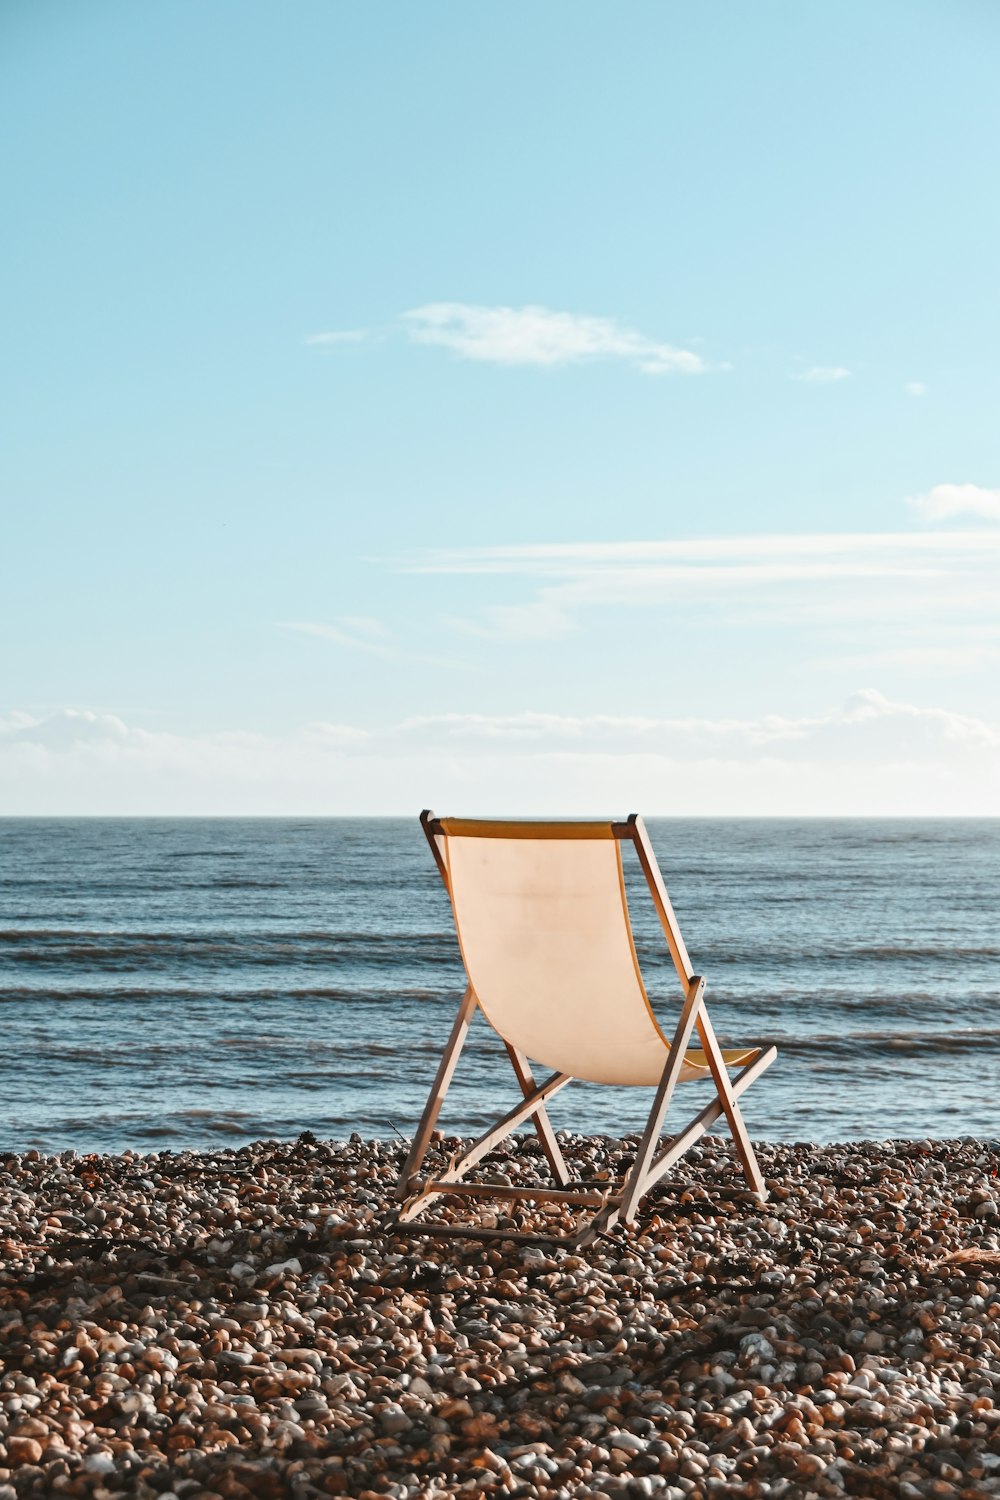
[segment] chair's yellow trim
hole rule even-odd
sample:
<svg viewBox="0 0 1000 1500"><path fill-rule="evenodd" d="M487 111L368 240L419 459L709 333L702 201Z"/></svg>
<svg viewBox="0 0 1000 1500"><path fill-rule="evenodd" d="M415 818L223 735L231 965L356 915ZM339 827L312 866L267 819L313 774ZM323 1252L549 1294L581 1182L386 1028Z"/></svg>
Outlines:
<svg viewBox="0 0 1000 1500"><path fill-rule="evenodd" d="M761 1049L757 1047L737 1048L721 1049L721 1055L727 1067L742 1066L757 1056ZM700 1069L709 1075L709 1064L707 1054L701 1048L692 1048L685 1051L685 1062L688 1066Z"/></svg>
<svg viewBox="0 0 1000 1500"><path fill-rule="evenodd" d="M438 822L441 832L448 837L475 837L517 839L613 839L615 835L612 821L508 821L500 819L479 819L441 818Z"/></svg>
<svg viewBox="0 0 1000 1500"><path fill-rule="evenodd" d="M449 847L446 839L444 846L444 863L446 878L446 886L451 907L456 936L468 983L469 992L475 996L476 1004L492 1029L506 1044L507 1040L491 1018L485 1006L475 990L463 939L463 934L456 907L451 876L451 860Z"/></svg>

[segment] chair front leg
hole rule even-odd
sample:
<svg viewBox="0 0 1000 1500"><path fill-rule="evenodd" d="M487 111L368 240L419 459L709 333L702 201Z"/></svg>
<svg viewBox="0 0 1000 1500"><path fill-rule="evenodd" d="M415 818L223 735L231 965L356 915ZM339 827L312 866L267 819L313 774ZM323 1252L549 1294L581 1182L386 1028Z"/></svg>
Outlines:
<svg viewBox="0 0 1000 1500"><path fill-rule="evenodd" d="M433 1130L460 1056L478 1000L470 984L465 992L409 1153L396 1185L396 1195L401 1201L408 1196L410 1183L422 1163Z"/></svg>
<svg viewBox="0 0 1000 1500"><path fill-rule="evenodd" d="M705 988L705 978L696 975L691 980L685 1003L634 1164L623 1191L621 1207L621 1218L627 1225L634 1221L638 1205L648 1185L647 1179L650 1166L665 1118L684 1063L687 1046L701 1006Z"/></svg>
<svg viewBox="0 0 1000 1500"><path fill-rule="evenodd" d="M751 1190L763 1201L767 1199L768 1193L739 1105L734 1095L728 1072L707 1010L703 1008L697 1019L698 1032L722 1107L730 1127L736 1152Z"/></svg>

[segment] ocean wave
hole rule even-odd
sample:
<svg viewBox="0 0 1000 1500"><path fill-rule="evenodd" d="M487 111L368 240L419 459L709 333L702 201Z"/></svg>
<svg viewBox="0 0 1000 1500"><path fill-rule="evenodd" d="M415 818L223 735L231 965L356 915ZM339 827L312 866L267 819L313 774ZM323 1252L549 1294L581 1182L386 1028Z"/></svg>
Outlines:
<svg viewBox="0 0 1000 1500"><path fill-rule="evenodd" d="M442 983L441 988L412 987L386 979L384 987L363 989L355 985L329 987L235 988L239 981L228 975L220 978L213 987L186 988L163 986L109 984L97 987L81 987L70 978L59 985L41 980L32 986L0 986L0 1005L28 1004L44 1007L48 1002L65 1008L74 1005L140 1005L144 1007L247 1007L313 1005L340 1005L356 1008L384 1008L391 1006L398 1011L411 1005L424 1006L428 1004L454 1010L465 987L461 971L457 970L450 983Z"/></svg>
<svg viewBox="0 0 1000 1500"><path fill-rule="evenodd" d="M953 964L993 961L1000 958L1000 947L993 943L955 944L944 941L937 945L899 944L852 944L848 941L806 942L765 935L753 946L731 942L716 944L702 950L705 970L729 969L733 967L760 968L782 971L806 970L811 966L872 964L939 963ZM671 965L670 955L656 948L648 949L640 938L637 947L643 967L668 970Z"/></svg>
<svg viewBox="0 0 1000 1500"><path fill-rule="evenodd" d="M112 932L49 929L29 931L0 931L0 971L19 968L105 968L119 973L153 969L227 968L236 973L244 969L349 966L353 969L382 969L401 962L410 967L437 967L457 957L457 943L450 933L399 933L280 931L272 933L238 931Z"/></svg>
<svg viewBox="0 0 1000 1500"><path fill-rule="evenodd" d="M815 1058L834 1056L855 1058L860 1055L876 1058L890 1054L894 1056L905 1053L944 1056L951 1054L992 1053L1000 1050L1000 1030L983 1027L956 1032L951 1030L887 1033L883 1031L793 1034L770 1034L769 1039L788 1057Z"/></svg>
<svg viewBox="0 0 1000 1500"><path fill-rule="evenodd" d="M0 930L0 971L23 968L106 969L121 973L143 970L225 969L234 973L262 968L305 968L347 966L358 973L367 969L434 968L458 963L458 947L452 932L385 932L330 930L207 930L141 931L27 927ZM728 941L701 950L705 974L724 973L729 984L733 970L783 975L856 971L863 967L903 971L940 965L951 968L993 964L1000 959L1000 946L993 942L888 943L796 942L764 936L754 946ZM652 977L671 971L670 955L640 932L637 945L642 966Z"/></svg>

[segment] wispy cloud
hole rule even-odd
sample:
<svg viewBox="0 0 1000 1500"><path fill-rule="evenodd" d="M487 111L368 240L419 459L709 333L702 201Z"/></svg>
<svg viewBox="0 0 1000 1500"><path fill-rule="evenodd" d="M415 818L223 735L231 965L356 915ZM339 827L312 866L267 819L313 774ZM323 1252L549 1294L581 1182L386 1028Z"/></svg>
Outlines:
<svg viewBox="0 0 1000 1500"><path fill-rule="evenodd" d="M448 671L466 669L466 664L456 657L448 657L426 653L412 647L409 643L401 644L379 620L365 616L346 615L338 617L332 622L300 621L275 621L277 629L323 640L348 649L365 653L389 663L418 664Z"/></svg>
<svg viewBox="0 0 1000 1500"><path fill-rule="evenodd" d="M950 675L977 672L984 667L1000 662L1000 641L993 632L993 639L971 637L965 641L958 640L947 643L929 642L919 645L873 649L869 646L823 659L817 665L842 671L900 671L914 675L937 673Z"/></svg>
<svg viewBox="0 0 1000 1500"><path fill-rule="evenodd" d="M387 658L396 658L399 654L388 641L388 633L380 623L367 617L343 616L336 623L316 622L277 622L278 628L331 641L340 645L372 653Z"/></svg>
<svg viewBox="0 0 1000 1500"><path fill-rule="evenodd" d="M367 329L349 329L315 333L306 336L303 342L308 347L326 347L355 344L366 341L371 335Z"/></svg>
<svg viewBox="0 0 1000 1500"><path fill-rule="evenodd" d="M488 639L526 643L557 639L572 633L576 628L575 620L557 605L546 599L539 599L525 603L506 605L485 605L476 618L447 617L446 623L465 633L481 636Z"/></svg>
<svg viewBox="0 0 1000 1500"><path fill-rule="evenodd" d="M430 551L395 560L399 571L495 577L494 595L505 579L533 584L529 598L486 601L465 628L513 642L557 637L578 626L583 613L600 607L708 611L715 623L807 623L855 629L875 620L896 631L902 621L917 620L931 636L945 619L996 618L1000 586L1000 530L947 530L877 533L786 534L607 543L536 544ZM897 643L882 639L884 649Z"/></svg>
<svg viewBox="0 0 1000 1500"><path fill-rule="evenodd" d="M652 539L616 542L580 542L501 545L454 549L432 549L397 559L394 565L399 571L438 573L508 573L538 576L579 576L593 571L644 570L651 568L706 569L761 568L760 577L771 578L775 569L831 565L834 571L892 571L907 565L904 558L927 559L926 566L945 553L975 554L984 543L994 551L1000 544L993 532L920 532L785 533L677 539Z"/></svg>
<svg viewBox="0 0 1000 1500"><path fill-rule="evenodd" d="M812 366L801 372L794 374L791 378L795 380L814 383L833 383L849 378L852 372L848 368L841 366Z"/></svg>
<svg viewBox="0 0 1000 1500"><path fill-rule="evenodd" d="M466 359L503 365L554 366L604 359L618 359L634 365L646 374L701 373L708 367L703 359L695 353L646 336L610 318L556 311L540 306L488 306L451 302L435 302L412 309L402 316L413 341L444 347Z"/></svg>
<svg viewBox="0 0 1000 1500"><path fill-rule="evenodd" d="M910 497L908 503L921 518L931 522L952 519L959 516L971 516L981 519L1000 520L1000 489L990 489L968 483L937 485L925 494Z"/></svg>
<svg viewBox="0 0 1000 1500"><path fill-rule="evenodd" d="M904 388L907 394L912 397L919 398L926 395L928 388L925 383L918 381L907 382Z"/></svg>

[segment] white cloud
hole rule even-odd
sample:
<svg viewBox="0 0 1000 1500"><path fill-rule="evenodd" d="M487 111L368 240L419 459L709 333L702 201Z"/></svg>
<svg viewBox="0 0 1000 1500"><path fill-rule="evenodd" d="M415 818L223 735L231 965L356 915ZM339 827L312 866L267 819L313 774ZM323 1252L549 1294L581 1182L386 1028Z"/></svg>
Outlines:
<svg viewBox="0 0 1000 1500"><path fill-rule="evenodd" d="M357 726L328 722L319 722L307 727L303 734L306 741L324 749L336 749L357 748L367 744L371 737L371 731Z"/></svg>
<svg viewBox="0 0 1000 1500"><path fill-rule="evenodd" d="M939 484L925 494L910 497L908 503L920 517L928 521L948 520L961 515L974 516L981 519L1000 520L1000 489L989 489L969 483L961 484Z"/></svg>
<svg viewBox="0 0 1000 1500"><path fill-rule="evenodd" d="M792 376L794 380L816 383L833 383L849 378L852 372L848 368L840 366L812 366L803 371Z"/></svg>
<svg viewBox="0 0 1000 1500"><path fill-rule="evenodd" d="M304 340L305 345L311 347L331 347L339 345L360 343L366 341L369 336L368 330L362 329L350 329L324 332L307 335Z"/></svg>
<svg viewBox="0 0 1000 1500"><path fill-rule="evenodd" d="M91 743L124 742L128 737L129 732L124 722L115 715L66 707L38 720L26 714L16 715L6 726L0 721L0 736L5 732L11 743L34 745L57 751Z"/></svg>
<svg viewBox="0 0 1000 1500"><path fill-rule="evenodd" d="M906 393L912 397L920 398L926 395L928 388L924 382L914 381L906 383L905 388Z"/></svg>
<svg viewBox="0 0 1000 1500"><path fill-rule="evenodd" d="M141 730L112 715L68 710L41 718L23 713L0 723L0 813L58 814L413 814L420 806L487 813L645 813L811 815L1000 815L1000 725L949 710L900 702L867 688L825 714L794 717L768 713L752 719L454 712L412 719L382 728L323 722L275 736L247 732L189 735Z"/></svg>
<svg viewBox="0 0 1000 1500"><path fill-rule="evenodd" d="M554 311L540 306L508 307L439 302L412 309L402 316L415 342L442 346L467 359L507 365L553 366L605 358L620 358L649 374L700 373L708 367L699 355L650 338L608 318Z"/></svg>

